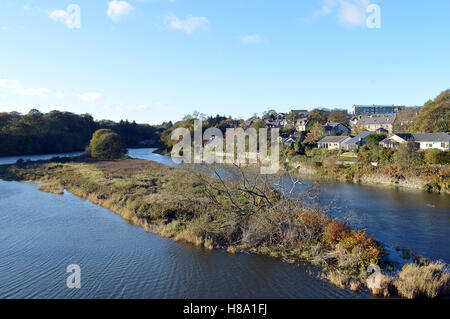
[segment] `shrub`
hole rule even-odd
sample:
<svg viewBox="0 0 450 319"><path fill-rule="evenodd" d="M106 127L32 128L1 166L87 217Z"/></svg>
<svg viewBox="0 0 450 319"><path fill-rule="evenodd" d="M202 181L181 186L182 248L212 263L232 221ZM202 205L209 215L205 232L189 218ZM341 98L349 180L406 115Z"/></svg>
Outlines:
<svg viewBox="0 0 450 319"><path fill-rule="evenodd" d="M371 133L367 138L366 142L367 146L371 149L380 147L379 146L379 142L386 138L387 136L386 134L380 133L382 134L376 133Z"/></svg>
<svg viewBox="0 0 450 319"><path fill-rule="evenodd" d="M450 152L444 152L438 149L433 149L429 150L424 151L424 162L427 164L448 164L450 161Z"/></svg>
<svg viewBox="0 0 450 319"><path fill-rule="evenodd" d="M324 233L325 238L330 244L334 245L336 244L345 237L346 233L348 233L348 228L343 224L337 221L332 220L326 227Z"/></svg>
<svg viewBox="0 0 450 319"><path fill-rule="evenodd" d="M92 158L109 159L120 158L128 152L120 136L116 133L111 130L107 129L98 130L94 133L89 146Z"/></svg>

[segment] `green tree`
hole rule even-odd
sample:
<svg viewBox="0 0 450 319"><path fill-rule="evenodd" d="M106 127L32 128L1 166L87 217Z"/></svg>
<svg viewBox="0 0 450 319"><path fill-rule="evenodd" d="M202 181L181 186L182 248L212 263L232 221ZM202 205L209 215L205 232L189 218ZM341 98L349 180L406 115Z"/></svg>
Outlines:
<svg viewBox="0 0 450 319"><path fill-rule="evenodd" d="M418 166L422 165L423 159L423 153L417 151L417 145L413 142L409 142L400 146L396 152L395 151L394 158L395 162L400 165L406 167L411 167Z"/></svg>
<svg viewBox="0 0 450 319"><path fill-rule="evenodd" d="M445 152L438 149L432 149L424 151L424 162L427 164L448 164L450 161L450 152Z"/></svg>
<svg viewBox="0 0 450 319"><path fill-rule="evenodd" d="M301 143L298 140L294 145L294 150L296 154L301 154L301 155L305 154L305 150Z"/></svg>
<svg viewBox="0 0 450 319"><path fill-rule="evenodd" d="M346 111L348 110L343 110L335 109L337 110L332 110L328 115L328 119L327 119L329 123L340 123L347 126L349 125L349 122L351 118L350 114Z"/></svg>
<svg viewBox="0 0 450 319"><path fill-rule="evenodd" d="M124 144L120 135L108 129L101 129L96 131L93 135L89 146L92 158L106 159L110 159L119 158L126 154L127 150L125 144Z"/></svg>
<svg viewBox="0 0 450 319"><path fill-rule="evenodd" d="M377 149L379 146L379 142L383 140L387 137L386 134L371 133L367 138L366 143L368 148L373 149Z"/></svg>
<svg viewBox="0 0 450 319"><path fill-rule="evenodd" d="M425 133L448 132L450 129L450 89L443 92L432 101L431 100L425 103L424 107L422 107L420 111L411 128L410 127L411 132Z"/></svg>
<svg viewBox="0 0 450 319"><path fill-rule="evenodd" d="M324 129L317 121L311 128L310 132L307 135L305 142L310 144L314 144L321 140L324 136Z"/></svg>
<svg viewBox="0 0 450 319"><path fill-rule="evenodd" d="M270 110L269 110L263 113L263 117L261 117L265 120L273 120L277 117L277 113L276 110L272 109Z"/></svg>
<svg viewBox="0 0 450 319"><path fill-rule="evenodd" d="M314 109L310 111L308 115L308 120L311 122L317 122L321 124L326 124L328 120L328 117L329 111L324 109Z"/></svg>

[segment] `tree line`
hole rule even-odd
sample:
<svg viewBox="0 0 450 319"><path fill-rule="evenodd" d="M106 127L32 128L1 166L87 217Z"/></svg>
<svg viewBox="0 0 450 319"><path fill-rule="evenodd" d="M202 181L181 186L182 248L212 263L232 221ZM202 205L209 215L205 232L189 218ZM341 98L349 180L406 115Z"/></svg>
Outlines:
<svg viewBox="0 0 450 319"><path fill-rule="evenodd" d="M109 129L120 135L127 147L134 147L139 145L139 142L145 140L158 146L160 137L158 136L164 127L157 127L145 124L138 124L134 122L122 121L118 123L111 121L95 121L90 114L82 114L80 115L69 112L52 111L47 113L42 113L34 109L24 115L17 112L6 112L0 113L0 156L28 155L33 154L60 153L75 152L84 151L90 140L94 132L99 129Z"/></svg>

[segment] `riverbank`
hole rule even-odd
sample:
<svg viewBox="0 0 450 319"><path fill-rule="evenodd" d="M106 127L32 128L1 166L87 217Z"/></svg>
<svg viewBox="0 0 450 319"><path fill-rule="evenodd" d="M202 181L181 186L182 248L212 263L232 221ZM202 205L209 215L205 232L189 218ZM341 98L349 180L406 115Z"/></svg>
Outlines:
<svg viewBox="0 0 450 319"><path fill-rule="evenodd" d="M310 163L301 163L295 162L289 164L289 169L298 175L318 180L322 180L367 185L383 185L408 189L438 193L447 195L450 194L450 165L443 165L439 168L432 168L425 170L411 169L397 166L381 167L370 166L366 165L364 166L356 164L346 166L342 165L335 165L332 167L325 167L322 165L317 165Z"/></svg>
<svg viewBox="0 0 450 319"><path fill-rule="evenodd" d="M383 263L383 249L363 232L355 231L328 217L322 211L306 206L291 205L270 189L266 189L255 198L251 193L240 191L240 186L214 179L203 178L192 172L174 168L148 161L127 159L115 161L70 161L30 163L0 167L0 177L4 179L37 182L43 190L58 193L64 188L76 195L113 211L135 224L166 237L190 242L208 249L223 248L230 252L245 251L278 257L291 262L307 261L323 267L325 277L339 286L355 289L364 289L367 276L365 270L369 264ZM448 273L442 270L444 265L424 265L406 270L416 273L430 272L429 267L434 266L432 274L440 280L427 280L437 285L429 291L412 289L409 277L397 279L393 276L383 282L383 289L374 293L398 295L406 297L428 296L433 297L444 293L442 281L448 281Z"/></svg>

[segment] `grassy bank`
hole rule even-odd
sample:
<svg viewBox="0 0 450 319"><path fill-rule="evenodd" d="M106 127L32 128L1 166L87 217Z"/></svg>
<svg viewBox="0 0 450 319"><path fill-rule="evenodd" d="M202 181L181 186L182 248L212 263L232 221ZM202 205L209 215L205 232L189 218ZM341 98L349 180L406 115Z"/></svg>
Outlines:
<svg viewBox="0 0 450 319"><path fill-rule="evenodd" d="M379 184L397 186L445 194L450 194L450 165L431 165L427 167L417 167L393 164L378 163L378 166L374 166L369 163L363 163L353 158L352 162L329 153L322 161L316 161L305 156L292 158L289 162L290 169L295 169L298 174L313 176L316 178L342 182L348 182L358 184Z"/></svg>
<svg viewBox="0 0 450 319"><path fill-rule="evenodd" d="M166 237L189 242L209 249L224 248L230 253L242 251L264 254L291 262L308 262L322 267L324 277L340 287L348 287L353 290L366 289L367 268L371 263L386 266L383 248L363 231L352 230L346 225L328 216L325 209L307 204L300 198L291 198L288 194L275 191L266 180L256 176L242 174L241 178L235 181L223 181L218 173L216 178L209 178L195 170L191 171L172 168L155 162L133 159L104 161L74 160L60 160L62 161L27 163L19 165L0 166L0 179L36 182L41 190L61 194L63 189L111 210L131 222ZM421 261L420 265L408 264L398 273L384 274L381 288L371 290L375 294L398 296L410 298L448 295L449 275L445 265Z"/></svg>

